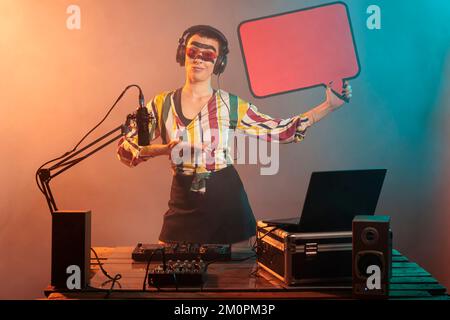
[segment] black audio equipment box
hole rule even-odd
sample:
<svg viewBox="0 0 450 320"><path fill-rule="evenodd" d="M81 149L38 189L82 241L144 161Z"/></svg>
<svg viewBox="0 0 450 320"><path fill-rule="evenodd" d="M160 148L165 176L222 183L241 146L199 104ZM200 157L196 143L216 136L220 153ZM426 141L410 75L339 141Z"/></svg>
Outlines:
<svg viewBox="0 0 450 320"><path fill-rule="evenodd" d="M164 254L166 261L171 260L191 260L200 259L206 261L227 261L231 260L231 245L211 244L192 244L188 243L174 244L146 244L138 243L132 254L132 260L140 262L147 262L151 257L151 261L163 261L163 255L162 250L164 250Z"/></svg>
<svg viewBox="0 0 450 320"><path fill-rule="evenodd" d="M352 231L326 232L306 232L290 231L282 228L269 225L259 220L257 226L257 265L265 270L288 285L310 284L322 283L326 284L333 283L338 283L341 285L351 287L352 281Z"/></svg>

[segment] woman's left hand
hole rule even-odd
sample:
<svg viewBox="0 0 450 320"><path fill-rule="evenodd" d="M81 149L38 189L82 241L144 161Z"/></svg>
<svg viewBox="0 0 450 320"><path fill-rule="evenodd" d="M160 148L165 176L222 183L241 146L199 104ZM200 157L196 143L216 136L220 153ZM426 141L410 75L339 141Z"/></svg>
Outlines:
<svg viewBox="0 0 450 320"><path fill-rule="evenodd" d="M347 80L345 82L344 80L343 92L342 90L341 96L337 95L331 88L331 83L327 86L326 91L326 101L331 108L334 109L339 107L343 105L345 102L343 99L349 100L352 96L352 90L351 86Z"/></svg>

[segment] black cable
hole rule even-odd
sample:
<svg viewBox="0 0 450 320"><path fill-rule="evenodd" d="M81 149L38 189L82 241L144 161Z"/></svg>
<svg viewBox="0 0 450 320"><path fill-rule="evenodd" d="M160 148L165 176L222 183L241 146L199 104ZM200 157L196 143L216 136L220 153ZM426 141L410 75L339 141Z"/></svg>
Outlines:
<svg viewBox="0 0 450 320"><path fill-rule="evenodd" d="M252 255L242 258L237 259L233 259L230 261L235 262L242 262L248 260L252 258L257 257L257 255L255 254L253 255Z"/></svg>
<svg viewBox="0 0 450 320"><path fill-rule="evenodd" d="M119 273L117 274L113 277L110 276L103 267L101 262L95 250L91 247L90 249L94 254L100 268L102 272L106 277L112 281L112 283L110 289L108 290L106 295L105 298L109 298L109 297L113 290L116 282L120 285L121 284L117 281L120 280L122 277L123 276Z"/></svg>
<svg viewBox="0 0 450 320"><path fill-rule="evenodd" d="M256 264L256 268L249 273L249 277L259 277L258 273L259 271L259 266L260 265Z"/></svg>
<svg viewBox="0 0 450 320"><path fill-rule="evenodd" d="M136 87L139 91L140 97L142 94L142 90L138 85L134 84L130 85L128 85L122 92L116 100L102 120L83 137L75 146L70 152L71 153L75 151L78 147L89 135L91 133L97 128L104 122L115 107L117 103L121 100L126 91L132 87Z"/></svg>
<svg viewBox="0 0 450 320"><path fill-rule="evenodd" d="M66 152L62 155L58 157L48 161L41 165L36 172L35 177L37 185L40 191L45 195L45 192L43 187L40 183L38 176L40 170L45 166L50 163L54 162L63 158L67 156L76 151L80 144L96 129L104 122L115 107L120 100L121 100L124 95L131 87L135 87L138 88L140 96L142 96L142 90L138 85L134 84L127 86L118 97L108 111L101 121L96 125L87 133L83 136L81 140L76 144L72 150Z"/></svg>
<svg viewBox="0 0 450 320"><path fill-rule="evenodd" d="M151 254L147 262L145 275L143 283L143 290L145 293L146 289L146 285L149 271L149 267L152 259L156 252L160 250L163 255L165 254L164 249L165 248L156 248Z"/></svg>
<svg viewBox="0 0 450 320"><path fill-rule="evenodd" d="M220 83L220 72L217 77L217 82L219 95L221 99L227 108L230 113L230 108L223 98L221 94Z"/></svg>
<svg viewBox="0 0 450 320"><path fill-rule="evenodd" d="M258 252L254 250L258 247L257 243L265 237L276 230L280 229L282 227L280 226L274 226L271 230L267 231L261 238L256 237L253 245L252 246L252 252L253 250L256 254L257 256Z"/></svg>
<svg viewBox="0 0 450 320"><path fill-rule="evenodd" d="M179 291L179 287L177 275L175 271L173 272L173 276L175 284L176 291Z"/></svg>
<svg viewBox="0 0 450 320"><path fill-rule="evenodd" d="M148 262L147 260L146 270L143 283L143 289L142 289L144 293L146 291L146 287L147 279L149 271L149 267L152 259L156 251L156 250L152 252L150 256Z"/></svg>
<svg viewBox="0 0 450 320"><path fill-rule="evenodd" d="M262 239L276 230L281 228L281 226L274 226L271 230L267 231L261 238L258 238L258 234L255 238L255 240L252 246L251 250L254 252L257 259L259 258L259 252L258 254L259 248L258 241L261 241ZM251 277L258 277L259 266L258 264L254 271L253 271L248 275Z"/></svg>
<svg viewBox="0 0 450 320"><path fill-rule="evenodd" d="M91 247L90 249L94 254L97 261L102 272L108 279L113 280L115 279L117 275L115 277L111 277L106 271L103 267L101 262L95 250ZM119 273L118 275L120 275Z"/></svg>
<svg viewBox="0 0 450 320"><path fill-rule="evenodd" d="M105 281L101 284L101 287L103 287L109 283L115 280L107 280ZM121 290L122 287L120 283L120 282L117 281L118 286ZM109 290L108 288L107 292Z"/></svg>
<svg viewBox="0 0 450 320"><path fill-rule="evenodd" d="M121 279L122 276L119 274L117 274L112 281L111 287L110 288L105 296L106 299L110 297L111 293L113 292L114 286L116 282L119 283L118 280Z"/></svg>

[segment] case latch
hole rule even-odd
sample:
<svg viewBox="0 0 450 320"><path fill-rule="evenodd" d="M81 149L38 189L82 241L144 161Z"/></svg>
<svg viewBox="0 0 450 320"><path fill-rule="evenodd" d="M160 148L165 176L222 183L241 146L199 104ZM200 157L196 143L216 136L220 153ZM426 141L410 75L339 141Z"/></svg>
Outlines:
<svg viewBox="0 0 450 320"><path fill-rule="evenodd" d="M306 243L305 246L305 253L307 258L314 258L316 255L317 257L318 245L317 243Z"/></svg>

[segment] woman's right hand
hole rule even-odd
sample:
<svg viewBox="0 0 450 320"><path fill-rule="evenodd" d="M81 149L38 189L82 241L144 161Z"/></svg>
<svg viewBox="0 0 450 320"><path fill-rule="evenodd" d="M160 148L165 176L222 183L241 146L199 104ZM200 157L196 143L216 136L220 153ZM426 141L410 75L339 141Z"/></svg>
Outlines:
<svg viewBox="0 0 450 320"><path fill-rule="evenodd" d="M163 155L171 155L173 150L178 144L183 142L180 140L172 140L166 144L152 144L143 148L141 151L141 156L153 157ZM201 145L192 145L188 143L183 143L178 147L185 148L190 148L192 153L204 151L208 146L205 142Z"/></svg>
<svg viewBox="0 0 450 320"><path fill-rule="evenodd" d="M148 146L142 147L140 154L141 157L154 157L164 155L170 155L173 149L180 141L176 140L173 140L166 144L152 144Z"/></svg>
<svg viewBox="0 0 450 320"><path fill-rule="evenodd" d="M169 155L170 155L173 149L177 144L181 142L180 140L171 140L168 144L164 145L166 146L166 153L164 154Z"/></svg>

